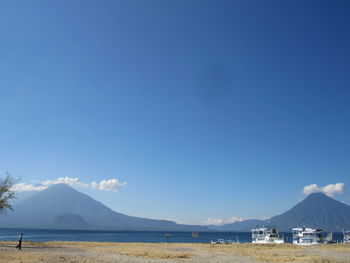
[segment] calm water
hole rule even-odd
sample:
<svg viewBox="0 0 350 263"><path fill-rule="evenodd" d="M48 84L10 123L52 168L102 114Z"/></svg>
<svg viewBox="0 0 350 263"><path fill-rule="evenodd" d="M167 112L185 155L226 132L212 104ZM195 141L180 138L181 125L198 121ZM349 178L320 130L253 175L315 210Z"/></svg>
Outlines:
<svg viewBox="0 0 350 263"><path fill-rule="evenodd" d="M191 243L195 242L202 243L208 243L212 240L216 240L220 238L226 240L230 239L235 240L237 239L241 242L251 242L251 234L248 232L199 232L199 237L192 237L192 232L167 232L149 231L145 232L137 231L103 231L95 230L97 231L85 230L51 230L29 229L0 229L0 241L6 240L9 241L17 241L19 233L24 233L24 240L31 241L85 241L108 242L137 242L158 243L162 242L177 243ZM286 242L291 242L292 238L292 233L280 233L283 234ZM342 240L342 233L334 233L333 238L335 240ZM165 236L166 233L171 233L171 236L167 239Z"/></svg>

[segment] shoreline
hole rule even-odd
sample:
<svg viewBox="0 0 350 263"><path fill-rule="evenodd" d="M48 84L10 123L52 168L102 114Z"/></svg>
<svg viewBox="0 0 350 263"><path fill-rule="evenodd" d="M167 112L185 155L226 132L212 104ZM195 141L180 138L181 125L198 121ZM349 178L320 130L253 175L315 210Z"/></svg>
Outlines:
<svg viewBox="0 0 350 263"><path fill-rule="evenodd" d="M94 242L84 241L74 242L66 241L32 242L24 241L22 250L20 251L15 248L17 242L3 241L0 244L0 263L24 263L39 262L56 263L63 262L86 263L119 262L151 263L162 262L214 263L219 262L227 263L232 262L252 263L257 262L274 262L278 263L291 262L313 263L324 262L332 262L341 263L350 262L350 244L338 244L307 246L299 246L291 244L284 244L264 245L247 243L237 244L225 244L219 245L192 243L132 243L124 242L120 243L108 242Z"/></svg>

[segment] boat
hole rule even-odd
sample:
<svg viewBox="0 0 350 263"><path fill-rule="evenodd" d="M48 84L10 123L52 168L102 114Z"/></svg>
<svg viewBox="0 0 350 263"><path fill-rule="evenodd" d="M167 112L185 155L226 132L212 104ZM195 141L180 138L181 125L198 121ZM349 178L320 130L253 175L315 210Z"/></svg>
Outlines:
<svg viewBox="0 0 350 263"><path fill-rule="evenodd" d="M324 240L324 243L327 244L332 244L337 242L333 240L333 234L331 231L330 234L329 232Z"/></svg>
<svg viewBox="0 0 350 263"><path fill-rule="evenodd" d="M192 237L199 237L201 235L197 232L193 232L192 235Z"/></svg>
<svg viewBox="0 0 350 263"><path fill-rule="evenodd" d="M236 236L236 240L231 239L227 240L225 240L225 244L236 244L240 243L238 237L239 236Z"/></svg>
<svg viewBox="0 0 350 263"><path fill-rule="evenodd" d="M274 227L264 227L258 228L259 227L256 228L251 230L252 234L252 243L267 244L280 244L284 243L284 239L283 236L279 235L277 229Z"/></svg>
<svg viewBox="0 0 350 263"><path fill-rule="evenodd" d="M328 235L327 238L323 238L322 233L323 235L323 230L321 229L315 229L303 227L297 227L299 228L294 228L292 229L293 235L293 244L302 245L313 245L318 244L329 243L326 241L330 241L332 235Z"/></svg>
<svg viewBox="0 0 350 263"><path fill-rule="evenodd" d="M227 240L221 239L217 239L216 241L212 241L211 239L210 243L213 244L234 244L239 243L239 240L237 236L236 237L237 241L231 239Z"/></svg>
<svg viewBox="0 0 350 263"><path fill-rule="evenodd" d="M343 243L350 243L350 230L344 231L343 229Z"/></svg>
<svg viewBox="0 0 350 263"><path fill-rule="evenodd" d="M216 241L212 241L209 243L214 244L225 244L225 240L223 239L217 239Z"/></svg>

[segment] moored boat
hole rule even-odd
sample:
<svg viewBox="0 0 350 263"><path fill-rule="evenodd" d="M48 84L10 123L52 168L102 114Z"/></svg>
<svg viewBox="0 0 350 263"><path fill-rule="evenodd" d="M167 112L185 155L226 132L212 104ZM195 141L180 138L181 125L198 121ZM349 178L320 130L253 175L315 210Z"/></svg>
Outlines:
<svg viewBox="0 0 350 263"><path fill-rule="evenodd" d="M284 239L283 236L279 235L277 229L273 227L262 227L260 228L256 228L251 230L252 234L252 243L269 244L279 244L284 243Z"/></svg>
<svg viewBox="0 0 350 263"><path fill-rule="evenodd" d="M211 241L211 244L225 244L225 240L223 239L218 239L215 241Z"/></svg>
<svg viewBox="0 0 350 263"><path fill-rule="evenodd" d="M324 230L320 229L315 229L303 227L297 227L299 228L294 228L292 229L293 233L293 244L302 245L311 245L327 243L328 238L324 239L322 235Z"/></svg>
<svg viewBox="0 0 350 263"><path fill-rule="evenodd" d="M350 230L344 231L343 229L343 243L350 243Z"/></svg>
<svg viewBox="0 0 350 263"><path fill-rule="evenodd" d="M217 239L216 241L212 241L211 239L210 243L213 244L234 244L239 243L239 240L237 236L236 237L237 241L235 241L231 239L227 240L223 239Z"/></svg>

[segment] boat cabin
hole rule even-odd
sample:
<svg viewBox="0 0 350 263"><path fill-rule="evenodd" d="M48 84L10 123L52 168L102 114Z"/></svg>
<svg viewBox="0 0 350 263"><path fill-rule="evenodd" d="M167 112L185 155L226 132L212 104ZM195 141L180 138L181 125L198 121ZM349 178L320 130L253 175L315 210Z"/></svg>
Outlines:
<svg viewBox="0 0 350 263"><path fill-rule="evenodd" d="M350 230L346 231L343 231L343 243L350 243Z"/></svg>
<svg viewBox="0 0 350 263"><path fill-rule="evenodd" d="M252 234L252 243L284 243L284 239L278 233L277 229L273 227L263 227L259 228L256 228L251 230Z"/></svg>
<svg viewBox="0 0 350 263"><path fill-rule="evenodd" d="M318 244L324 243L324 239L322 235L323 234L323 230L319 229L315 229L302 227L303 228L294 228L292 229L293 233L293 244L303 245L307 245Z"/></svg>

